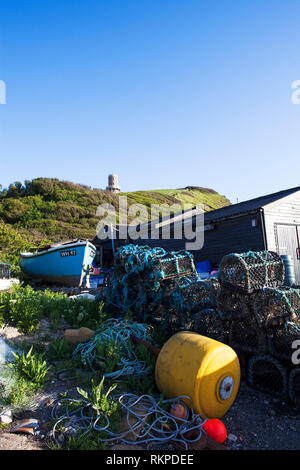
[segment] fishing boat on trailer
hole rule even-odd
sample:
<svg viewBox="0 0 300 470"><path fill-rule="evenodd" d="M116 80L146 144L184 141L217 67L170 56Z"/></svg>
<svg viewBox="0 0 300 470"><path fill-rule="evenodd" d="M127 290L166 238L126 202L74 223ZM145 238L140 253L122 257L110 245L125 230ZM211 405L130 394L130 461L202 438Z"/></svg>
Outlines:
<svg viewBox="0 0 300 470"><path fill-rule="evenodd" d="M29 252L20 253L19 258L20 267L25 275L37 280L62 284L70 286L80 286L86 273L86 269L91 266L96 254L96 247L90 241L77 239L78 240L71 240L57 244L50 245L33 253Z"/></svg>

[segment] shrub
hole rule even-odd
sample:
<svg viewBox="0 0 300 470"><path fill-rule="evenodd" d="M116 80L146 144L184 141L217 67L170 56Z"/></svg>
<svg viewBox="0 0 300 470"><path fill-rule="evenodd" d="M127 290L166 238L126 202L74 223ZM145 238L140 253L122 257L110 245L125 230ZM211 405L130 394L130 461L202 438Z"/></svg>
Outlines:
<svg viewBox="0 0 300 470"><path fill-rule="evenodd" d="M49 348L47 352L47 358L50 360L61 360L71 358L72 354L74 348L64 339L59 338L55 338L49 345Z"/></svg>
<svg viewBox="0 0 300 470"><path fill-rule="evenodd" d="M13 363L7 363L1 368L0 383L0 410L1 410L7 407L11 408L13 412L18 412L24 409L28 409L32 402L32 398L36 389L35 385L24 377L15 366Z"/></svg>
<svg viewBox="0 0 300 470"><path fill-rule="evenodd" d="M50 290L40 291L36 291L30 286L16 286L9 292L0 293L0 305L1 309L0 316L0 323L2 319L11 325L17 327L22 333L32 333L39 325L41 318L48 318L53 328L57 328L60 321L64 320L73 328L87 327L93 329L98 329L106 318L106 314L103 310L104 304L101 302L88 300L84 298L74 299L69 299L67 295L53 292Z"/></svg>
<svg viewBox="0 0 300 470"><path fill-rule="evenodd" d="M10 263L12 267L12 276L21 276L21 270L19 264L19 256L20 252L25 251L30 251L36 243L34 236L30 233L18 230L0 220L0 261ZM39 244L46 244L51 241L42 236L39 240Z"/></svg>
<svg viewBox="0 0 300 470"><path fill-rule="evenodd" d="M16 367L19 373L24 376L38 386L41 386L46 380L47 373L49 369L47 366L46 361L43 360L43 354L37 354L33 352L33 345L26 354L23 351L21 354L17 353L13 353L16 361Z"/></svg>

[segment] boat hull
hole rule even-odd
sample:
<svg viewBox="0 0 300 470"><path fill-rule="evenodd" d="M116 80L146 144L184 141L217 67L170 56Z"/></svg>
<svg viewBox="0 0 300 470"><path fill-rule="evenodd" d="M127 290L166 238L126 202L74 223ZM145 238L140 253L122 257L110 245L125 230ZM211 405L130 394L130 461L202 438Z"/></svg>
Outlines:
<svg viewBox="0 0 300 470"><path fill-rule="evenodd" d="M89 242L82 241L82 242L61 245L54 248L36 253L21 253L19 258L20 266L24 274L30 278L37 279L51 283L56 283L71 286L78 286L84 274L83 267L88 265L92 265L96 252L95 246Z"/></svg>

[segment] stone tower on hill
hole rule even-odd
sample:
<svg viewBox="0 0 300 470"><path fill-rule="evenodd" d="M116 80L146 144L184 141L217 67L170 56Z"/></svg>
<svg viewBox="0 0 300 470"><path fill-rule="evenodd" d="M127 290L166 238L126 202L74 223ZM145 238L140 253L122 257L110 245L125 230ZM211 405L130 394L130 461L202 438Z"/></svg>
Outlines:
<svg viewBox="0 0 300 470"><path fill-rule="evenodd" d="M108 185L105 189L114 193L116 193L120 192L121 189L118 183L118 176L114 174L112 174L108 176Z"/></svg>

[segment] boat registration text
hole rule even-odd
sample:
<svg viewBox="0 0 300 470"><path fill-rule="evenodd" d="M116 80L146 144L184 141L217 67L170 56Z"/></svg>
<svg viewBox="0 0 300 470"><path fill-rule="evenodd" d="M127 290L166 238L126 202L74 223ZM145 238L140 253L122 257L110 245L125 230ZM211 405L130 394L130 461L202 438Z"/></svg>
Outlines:
<svg viewBox="0 0 300 470"><path fill-rule="evenodd" d="M74 256L76 256L77 252L76 254L76 250L69 250L67 251L61 251L60 254L61 257Z"/></svg>

